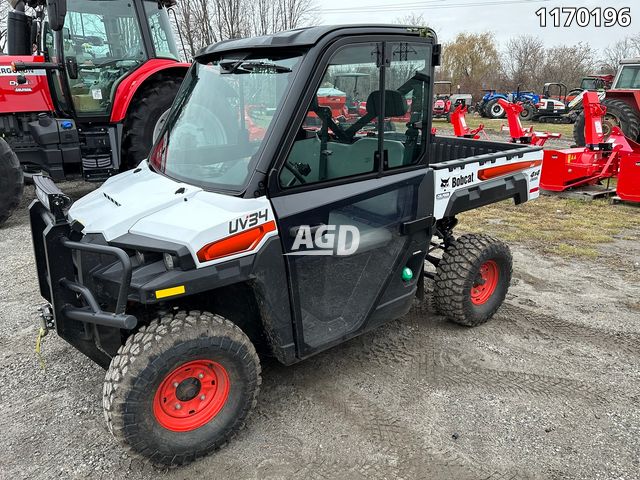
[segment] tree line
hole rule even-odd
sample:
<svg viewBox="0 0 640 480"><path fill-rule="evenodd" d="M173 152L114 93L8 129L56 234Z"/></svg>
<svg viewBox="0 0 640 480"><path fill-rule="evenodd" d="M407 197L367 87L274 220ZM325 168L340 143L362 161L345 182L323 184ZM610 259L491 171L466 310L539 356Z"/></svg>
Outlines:
<svg viewBox="0 0 640 480"><path fill-rule="evenodd" d="M565 84L569 90L579 87L582 77L593 74L615 74L620 60L624 58L640 57L640 34L633 35L607 46L602 52L596 51L590 44L582 42L569 45L547 46L541 38L529 35L523 35L512 38L500 47L491 31L481 33L460 33L454 40L443 45L442 65L438 70L437 76L438 80L452 80L455 89L459 84L461 92L472 94L478 100L486 89L495 89L500 91L529 90L540 92L545 82L556 82Z"/></svg>

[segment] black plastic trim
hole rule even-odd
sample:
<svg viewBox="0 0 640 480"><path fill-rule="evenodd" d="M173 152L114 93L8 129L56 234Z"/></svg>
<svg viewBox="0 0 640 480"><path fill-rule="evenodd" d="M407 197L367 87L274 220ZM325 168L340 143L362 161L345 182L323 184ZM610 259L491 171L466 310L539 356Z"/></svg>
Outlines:
<svg viewBox="0 0 640 480"><path fill-rule="evenodd" d="M452 194L444 214L445 217L449 217L465 211L471 210L507 199L513 198L516 204L520 204L528 200L528 185L526 175L522 172L503 178L487 181L477 185L457 190Z"/></svg>
<svg viewBox="0 0 640 480"><path fill-rule="evenodd" d="M180 269L185 270L196 269L195 260L187 246L168 241L156 239L136 234L127 233L108 242L112 245L121 248L129 249L162 253L170 253L175 255L179 258Z"/></svg>

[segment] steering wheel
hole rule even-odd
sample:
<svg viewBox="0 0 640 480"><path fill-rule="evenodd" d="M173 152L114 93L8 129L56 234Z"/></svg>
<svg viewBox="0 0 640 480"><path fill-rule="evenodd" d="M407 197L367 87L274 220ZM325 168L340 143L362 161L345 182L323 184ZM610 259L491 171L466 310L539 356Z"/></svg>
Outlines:
<svg viewBox="0 0 640 480"><path fill-rule="evenodd" d="M294 178L290 180L287 184L287 188L288 187L294 186L295 180L299 181L301 185L303 185L307 183L303 176L298 172L294 165L293 165L288 161L287 161L284 166L294 177Z"/></svg>

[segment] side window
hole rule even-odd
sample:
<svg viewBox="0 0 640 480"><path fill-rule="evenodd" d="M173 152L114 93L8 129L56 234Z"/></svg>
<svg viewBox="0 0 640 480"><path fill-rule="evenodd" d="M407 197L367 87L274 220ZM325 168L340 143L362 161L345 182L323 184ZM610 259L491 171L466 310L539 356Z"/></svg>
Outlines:
<svg viewBox="0 0 640 480"><path fill-rule="evenodd" d="M423 148L423 122L428 121L427 105L429 83L428 60L430 56L430 47L426 44L403 42L388 43L388 51L391 61L390 65L386 70L385 81L386 97L395 96L396 103L403 102L397 107L398 111L405 109L405 113L400 116L388 116L384 121L390 123L389 128L384 129L385 169L391 169L415 164L419 161ZM385 102L389 110L393 105L393 99L387 98Z"/></svg>
<svg viewBox="0 0 640 480"><path fill-rule="evenodd" d="M421 43L389 42L385 43L365 43L347 46L337 51L331 59L280 174L280 184L284 188L333 180L375 172L381 164L385 170L413 165L420 159L423 146L423 123L428 117L425 101L429 84L429 46ZM380 71L376 61L384 48L389 62L385 69L384 96L380 90ZM384 155L377 155L382 132Z"/></svg>
<svg viewBox="0 0 640 480"><path fill-rule="evenodd" d="M177 48L172 35L171 26L166 8L159 8L159 2L146 0L143 2L155 52L158 57L178 59L179 57Z"/></svg>
<svg viewBox="0 0 640 480"><path fill-rule="evenodd" d="M333 180L346 177L373 172L375 168L375 156L378 149L376 108L380 103L380 73L376 63L379 45L375 43L363 43L342 48L335 53L328 66L280 175L281 187L287 187Z"/></svg>

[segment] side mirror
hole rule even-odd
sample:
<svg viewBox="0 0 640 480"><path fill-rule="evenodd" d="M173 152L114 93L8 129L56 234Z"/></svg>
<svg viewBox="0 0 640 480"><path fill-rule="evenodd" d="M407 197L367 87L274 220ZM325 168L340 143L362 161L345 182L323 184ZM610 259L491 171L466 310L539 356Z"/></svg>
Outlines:
<svg viewBox="0 0 640 480"><path fill-rule="evenodd" d="M66 58L66 65L67 75L68 75L70 79L77 79L78 77L78 67L77 60L75 56L69 56L67 57Z"/></svg>
<svg viewBox="0 0 640 480"><path fill-rule="evenodd" d="M63 28L64 22L65 17L67 12L67 0L47 0L47 11L48 19L50 27L53 31L59 31Z"/></svg>

